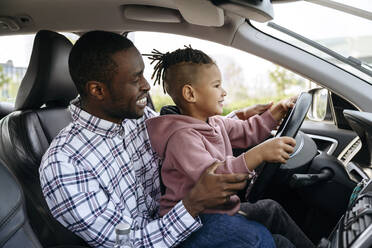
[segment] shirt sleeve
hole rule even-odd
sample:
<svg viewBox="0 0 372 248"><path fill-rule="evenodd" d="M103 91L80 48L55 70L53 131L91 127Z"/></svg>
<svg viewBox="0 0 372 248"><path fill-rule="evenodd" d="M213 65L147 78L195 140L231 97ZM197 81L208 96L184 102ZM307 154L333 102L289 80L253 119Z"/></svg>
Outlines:
<svg viewBox="0 0 372 248"><path fill-rule="evenodd" d="M260 115L255 115L243 121L243 120L234 119L221 117L222 121L223 121L228 135L233 148L246 148L255 145L262 142L269 136L272 129L277 126L277 121L275 121L270 112L267 111Z"/></svg>
<svg viewBox="0 0 372 248"><path fill-rule="evenodd" d="M43 193L53 216L66 227L87 241L87 243L93 247L113 247L115 240L115 234L114 229L117 224L124 220L132 224L132 228L135 226L142 226L134 229L134 241L135 247L172 247L184 240L193 232L201 226L200 220L192 218L180 201L170 212L161 218L151 221L143 225L134 225L135 221L129 215L125 215L118 207L118 205L100 185L97 179L88 171L83 169L78 162L74 161L66 154L59 152L55 153L51 152L43 159L40 169L40 178Z"/></svg>

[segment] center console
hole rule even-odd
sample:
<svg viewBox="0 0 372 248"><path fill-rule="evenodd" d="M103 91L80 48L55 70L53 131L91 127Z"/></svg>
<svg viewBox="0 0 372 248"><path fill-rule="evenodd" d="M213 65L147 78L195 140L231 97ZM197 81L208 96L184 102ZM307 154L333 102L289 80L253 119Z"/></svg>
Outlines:
<svg viewBox="0 0 372 248"><path fill-rule="evenodd" d="M323 238L317 248L372 248L372 179L368 180L364 179L356 187L351 197L348 209L339 222L331 234L327 239Z"/></svg>

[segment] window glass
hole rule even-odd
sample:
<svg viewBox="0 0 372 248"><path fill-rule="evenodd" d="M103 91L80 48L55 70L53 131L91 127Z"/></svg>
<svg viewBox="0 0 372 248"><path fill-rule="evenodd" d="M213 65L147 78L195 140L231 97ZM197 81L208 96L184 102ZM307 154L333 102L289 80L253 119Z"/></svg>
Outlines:
<svg viewBox="0 0 372 248"><path fill-rule="evenodd" d="M177 35L161 33L145 32L133 32L128 34L128 38L130 38L142 54L149 54L153 48L163 52L170 52L190 44L192 48L202 50L215 60L221 72L223 80L223 86L227 92L227 96L224 103L224 115L234 110L260 103L276 102L281 99L295 95L314 87L312 82L268 61L242 51L226 46L208 41ZM165 95L161 86L152 86L151 94L156 110L159 111L162 106L173 103L169 96ZM145 67L145 76L151 85L153 81L151 77L153 70L153 66L148 58L144 57Z"/></svg>
<svg viewBox="0 0 372 248"><path fill-rule="evenodd" d="M335 52L342 56L344 60L330 55L315 48L276 29L269 23L264 23L252 22L252 24L260 30L301 48L318 56L344 69L366 81L372 84L372 79L371 75L372 71L372 22L370 18L372 14L372 4L371 0L356 0L352 1L344 0L338 0L339 3L348 5L351 12L357 13L365 18L347 13L336 9L323 6L307 1L299 1L280 4L274 4L274 10L275 16L272 22L282 27L298 34L319 44L325 48ZM349 63L360 65L362 69L353 68Z"/></svg>
<svg viewBox="0 0 372 248"><path fill-rule="evenodd" d="M20 35L4 36L0 36L0 101L14 103L18 89L21 82L27 70L27 69L31 55L35 34L30 35ZM70 33L61 33L64 35L73 43L78 39L77 35Z"/></svg>

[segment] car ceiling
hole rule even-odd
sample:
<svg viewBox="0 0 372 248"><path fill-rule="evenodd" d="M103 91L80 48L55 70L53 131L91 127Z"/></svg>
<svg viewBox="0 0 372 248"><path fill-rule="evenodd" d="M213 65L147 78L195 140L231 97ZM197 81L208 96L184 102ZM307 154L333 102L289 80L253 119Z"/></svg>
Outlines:
<svg viewBox="0 0 372 248"><path fill-rule="evenodd" d="M146 0L45 0L1 0L0 5L0 20L7 21L14 23L21 28L16 31L12 31L3 27L0 30L0 35L5 35L34 33L41 29L45 29L63 32L74 32L79 33L97 29L114 31L118 32L135 31L149 31L166 32L186 35L215 41L224 44L230 44L237 29L244 21L244 18L228 12L214 6L211 2L204 0L158 0L156 1Z"/></svg>

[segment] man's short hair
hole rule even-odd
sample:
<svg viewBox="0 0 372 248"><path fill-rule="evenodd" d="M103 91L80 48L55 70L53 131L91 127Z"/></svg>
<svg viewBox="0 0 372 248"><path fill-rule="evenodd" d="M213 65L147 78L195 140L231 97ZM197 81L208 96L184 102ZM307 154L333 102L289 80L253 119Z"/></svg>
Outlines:
<svg viewBox="0 0 372 248"><path fill-rule="evenodd" d="M110 86L111 81L117 70L117 65L112 58L112 55L119 51L126 50L135 46L130 40L123 36L115 33L103 31L92 31L84 34L80 37L71 50L69 58L69 67L70 73L80 95L82 96L86 95L85 88L85 84L89 81L96 81L104 83L109 86Z"/></svg>

